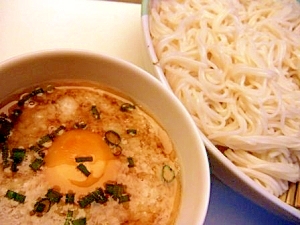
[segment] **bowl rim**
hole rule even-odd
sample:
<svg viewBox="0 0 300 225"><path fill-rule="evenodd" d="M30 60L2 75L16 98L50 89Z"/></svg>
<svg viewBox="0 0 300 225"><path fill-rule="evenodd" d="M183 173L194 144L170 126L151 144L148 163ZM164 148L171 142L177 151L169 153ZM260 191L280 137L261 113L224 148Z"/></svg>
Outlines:
<svg viewBox="0 0 300 225"><path fill-rule="evenodd" d="M206 137L202 131L198 127L199 134L205 145L207 149L209 156L210 154L217 159L219 163L226 167L235 177L242 181L248 186L257 194L267 199L278 208L287 212L292 218L289 219L295 220L299 222L300 216L300 211L297 209L285 203L262 187L241 171L225 156L220 152L210 140ZM142 12L141 14L144 42L147 47L147 52L151 62L154 68L154 77L155 75L167 89L172 90L164 74L162 69L159 65L159 61L154 48L153 44L151 40L150 32L149 19L150 8L159 0L142 0ZM241 194L248 199L257 204L263 206L260 204L258 202L247 196L239 190L233 185L227 184L223 178L218 175L212 167L212 173L216 175L220 180L228 186ZM267 209L269 211L273 211L268 209Z"/></svg>
<svg viewBox="0 0 300 225"><path fill-rule="evenodd" d="M11 68L12 66L29 61L44 58L51 57L64 56L92 58L93 59L100 60L118 65L118 67L127 68L135 73L143 79L150 83L162 92L164 92L164 94L180 111L183 116L184 121L183 122L187 125L189 130L194 132L192 134L195 141L195 144L198 148L198 156L202 158L202 163L201 170L203 170L202 175L206 181L203 183L201 183L202 188L206 195L200 196L202 200L201 209L194 220L196 224L200 224L204 223L208 208L210 196L210 169L209 162L205 146L203 141L197 134L198 129L197 128L188 112L179 100L161 84L161 82L152 75L136 65L123 59L105 54L85 50L71 49L49 49L47 50L42 50L21 54L2 61L0 63L0 74L3 69ZM199 208L200 204L199 202L196 208ZM180 207L179 211L182 211L182 207ZM179 213L179 215L183 213Z"/></svg>

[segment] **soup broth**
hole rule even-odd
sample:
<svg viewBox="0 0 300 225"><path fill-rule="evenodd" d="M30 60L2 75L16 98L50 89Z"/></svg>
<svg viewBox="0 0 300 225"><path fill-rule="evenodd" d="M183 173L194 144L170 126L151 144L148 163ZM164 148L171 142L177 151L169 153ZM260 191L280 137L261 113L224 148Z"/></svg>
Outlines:
<svg viewBox="0 0 300 225"><path fill-rule="evenodd" d="M13 95L2 101L0 115L0 144L1 148L0 189L0 221L6 224L146 224L171 224L175 222L180 203L180 165L172 143L164 129L141 107L128 98L116 92L98 85L86 83L80 86L78 82L53 82L39 85Z"/></svg>

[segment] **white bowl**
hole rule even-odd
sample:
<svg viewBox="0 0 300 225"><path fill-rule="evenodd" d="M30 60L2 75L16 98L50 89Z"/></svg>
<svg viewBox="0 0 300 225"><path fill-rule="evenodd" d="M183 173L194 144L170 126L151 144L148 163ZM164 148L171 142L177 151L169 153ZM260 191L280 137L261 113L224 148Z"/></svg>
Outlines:
<svg viewBox="0 0 300 225"><path fill-rule="evenodd" d="M212 171L222 182L248 199L269 211L280 216L285 219L290 221L299 223L300 217L300 211L293 207L285 203L278 198L271 194L238 169L229 159L225 157L207 137L199 129L199 136L203 139L206 146ZM153 72L154 76L158 78L167 89L172 90L166 78L162 69L159 65L157 56L151 39L149 27L149 16L151 8L160 0L142 0L142 26L145 45L147 48L148 54L145 60L149 60L148 65L148 70Z"/></svg>
<svg viewBox="0 0 300 225"><path fill-rule="evenodd" d="M8 60L0 64L0 99L21 88L52 79L83 79L91 81L95 81L112 88L123 93L141 105L146 107L154 117L166 130L173 142L181 163L182 171L182 200L177 221L178 224L200 224L204 222L208 206L210 191L210 174L208 161L204 145L200 137L198 136L197 129L188 113L178 100L159 83L154 77L135 66L121 60L102 55L78 51L65 51L53 50L53 51L34 53L25 55Z"/></svg>

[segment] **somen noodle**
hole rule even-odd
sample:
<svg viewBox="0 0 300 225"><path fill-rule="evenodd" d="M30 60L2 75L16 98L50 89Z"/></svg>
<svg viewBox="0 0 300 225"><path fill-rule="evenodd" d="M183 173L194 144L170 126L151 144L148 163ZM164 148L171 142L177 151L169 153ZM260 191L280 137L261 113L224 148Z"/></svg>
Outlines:
<svg viewBox="0 0 300 225"><path fill-rule="evenodd" d="M288 189L289 182L296 182L300 180L300 52L300 4L295 0L225 0L163 0L155 2L152 7L150 18L150 30L153 43L159 62L173 91L184 104L189 111L198 126L211 141L219 148L225 149L224 153L238 168L273 194L279 196Z"/></svg>

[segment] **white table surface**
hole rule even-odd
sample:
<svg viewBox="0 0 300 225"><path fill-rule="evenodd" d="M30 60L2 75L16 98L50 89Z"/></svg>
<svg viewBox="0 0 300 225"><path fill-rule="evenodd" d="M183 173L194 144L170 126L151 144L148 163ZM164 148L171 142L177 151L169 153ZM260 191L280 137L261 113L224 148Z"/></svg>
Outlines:
<svg viewBox="0 0 300 225"><path fill-rule="evenodd" d="M138 4L102 1L50 0L52 1L38 0L0 0L0 61L22 54L34 51L59 48L88 50L122 58L146 70L146 66L143 59L145 48L143 44L141 25L141 6ZM230 225L241 224L246 225L269 224L289 224L289 223L259 207L233 191L223 184L216 178L212 174L211 189L211 197L205 225L215 224Z"/></svg>

